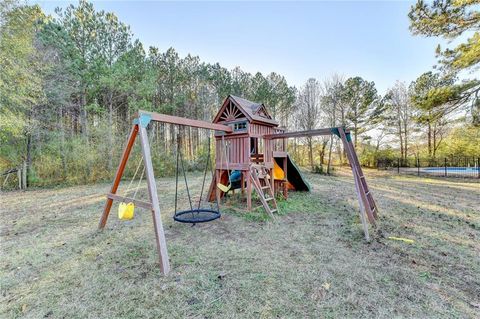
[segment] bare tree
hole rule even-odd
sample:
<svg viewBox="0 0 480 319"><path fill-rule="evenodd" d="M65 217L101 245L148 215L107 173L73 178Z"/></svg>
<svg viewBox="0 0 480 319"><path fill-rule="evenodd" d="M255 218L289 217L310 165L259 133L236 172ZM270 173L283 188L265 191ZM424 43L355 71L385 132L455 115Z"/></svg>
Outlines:
<svg viewBox="0 0 480 319"><path fill-rule="evenodd" d="M334 127L341 125L345 125L345 120L346 108L343 102L342 97L342 93L344 80L343 76L337 74L333 74L330 78L328 78L323 81L323 85L322 108L326 118L325 122L327 126ZM331 170L331 159L333 144L333 136L330 136L329 141L329 146L327 166L327 174L330 174Z"/></svg>
<svg viewBox="0 0 480 319"><path fill-rule="evenodd" d="M405 83L397 81L394 86L387 91L387 93L383 99L383 115L382 113L383 130L388 134L394 135L397 140L398 140L400 152L400 157L404 160L406 160L408 153L409 138L413 120L412 119L412 114L413 112L407 87Z"/></svg>
<svg viewBox="0 0 480 319"><path fill-rule="evenodd" d="M321 87L319 82L313 78L309 78L300 91L297 100L297 115L299 127L303 130L311 130L316 128L320 119L321 113ZM313 153L313 144L312 137L307 137L308 151L309 163L312 169L314 168Z"/></svg>

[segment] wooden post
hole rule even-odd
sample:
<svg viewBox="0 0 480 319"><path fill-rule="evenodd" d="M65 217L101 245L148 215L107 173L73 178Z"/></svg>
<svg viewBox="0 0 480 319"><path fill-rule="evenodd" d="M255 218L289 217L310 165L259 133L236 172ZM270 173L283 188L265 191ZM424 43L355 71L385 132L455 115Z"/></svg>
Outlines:
<svg viewBox="0 0 480 319"><path fill-rule="evenodd" d="M363 228L366 241L370 241L370 239L367 221L365 216L366 214L365 208L362 202L362 197L360 194L359 185L361 182L359 179L358 175L354 172L354 182L360 209L360 217ZM353 171L353 166L352 169Z"/></svg>
<svg viewBox="0 0 480 319"><path fill-rule="evenodd" d="M23 169L19 168L17 170L17 174L18 184L20 191L22 188L22 175L21 170Z"/></svg>
<svg viewBox="0 0 480 319"><path fill-rule="evenodd" d="M283 194L285 199L289 198L288 197L288 179L287 174L288 174L287 170L288 166L287 164L288 160L288 155L285 157L284 157L282 162L283 166L284 175L283 190Z"/></svg>
<svg viewBox="0 0 480 319"><path fill-rule="evenodd" d="M477 160L477 167L478 177L480 180L480 156Z"/></svg>
<svg viewBox="0 0 480 319"><path fill-rule="evenodd" d="M245 171L241 171L241 194L244 195L245 191Z"/></svg>
<svg viewBox="0 0 480 319"><path fill-rule="evenodd" d="M444 174L446 178L447 176L447 159L445 156L444 161Z"/></svg>
<svg viewBox="0 0 480 319"><path fill-rule="evenodd" d="M165 237L161 216L157 191L154 175L147 132L145 127L139 125L139 132L146 174L147 183L150 200L153 208L152 213L157 246L157 250L159 255L161 272L165 275L169 273L170 269L168 254Z"/></svg>
<svg viewBox="0 0 480 319"><path fill-rule="evenodd" d="M23 162L22 173L22 187L23 189L27 189L27 170L28 172L27 166L27 162L25 161Z"/></svg>
<svg viewBox="0 0 480 319"><path fill-rule="evenodd" d="M340 136L345 148L346 154L354 176L354 181L357 186L356 190L358 190L357 194L361 199L363 204L364 212L366 212L369 220L375 226L375 217L370 207L370 203L367 197L367 192L366 187L360 178L363 176L360 164L356 158L355 150L353 149L353 145L348 141L345 133L343 128L339 128Z"/></svg>
<svg viewBox="0 0 480 319"><path fill-rule="evenodd" d="M111 194L116 194L120 181L130 154L132 148L134 144L138 131L138 125L133 125L132 129L128 138L127 144L124 150L118 167L115 176L113 184L110 191ZM111 208L114 199L109 198L108 197L104 207L104 210L99 223L99 228L102 229L105 227Z"/></svg>
<svg viewBox="0 0 480 319"><path fill-rule="evenodd" d="M214 186L217 203L220 203L221 201L221 195L220 190L217 186L216 184ZM216 178L216 183L222 183L221 182L222 170L217 169L215 170Z"/></svg>
<svg viewBox="0 0 480 319"><path fill-rule="evenodd" d="M417 176L420 176L420 160L418 156L417 159Z"/></svg>
<svg viewBox="0 0 480 319"><path fill-rule="evenodd" d="M270 178L271 180L270 182L271 186L272 192L275 196L275 187L274 185L275 183L273 171L274 170L273 168L269 170L270 174ZM272 156L273 162L274 160Z"/></svg>
<svg viewBox="0 0 480 319"><path fill-rule="evenodd" d="M252 188L251 179L251 175L250 171L248 171L246 172L247 186L247 210L250 211L251 211L252 207Z"/></svg>

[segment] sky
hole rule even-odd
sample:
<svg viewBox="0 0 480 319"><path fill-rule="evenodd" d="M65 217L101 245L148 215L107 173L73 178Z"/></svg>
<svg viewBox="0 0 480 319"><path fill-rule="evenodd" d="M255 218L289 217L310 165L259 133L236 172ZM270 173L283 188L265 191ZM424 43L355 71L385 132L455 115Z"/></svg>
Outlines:
<svg viewBox="0 0 480 319"><path fill-rule="evenodd" d="M381 95L398 80L408 83L435 66L435 47L441 40L410 35L408 15L412 1L290 2L191 2L93 1L95 9L113 12L125 23L129 25L134 34L146 47L154 46L164 51L173 46L182 57L188 54L197 55L205 62L218 63L230 70L237 66L253 74L260 70L264 75L274 72L284 75L289 84L299 87L312 77L322 80L336 73L346 77L359 76L375 83ZM53 14L55 7L66 7L72 1L29 1L39 4L46 13Z"/></svg>

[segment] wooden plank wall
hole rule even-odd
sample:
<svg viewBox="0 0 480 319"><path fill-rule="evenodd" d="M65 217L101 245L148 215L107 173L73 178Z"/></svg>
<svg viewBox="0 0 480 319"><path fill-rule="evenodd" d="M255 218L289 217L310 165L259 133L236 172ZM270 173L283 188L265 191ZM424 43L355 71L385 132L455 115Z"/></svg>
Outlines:
<svg viewBox="0 0 480 319"><path fill-rule="evenodd" d="M275 128L273 127L251 123L249 126L249 132L251 136L256 137L262 138L262 136L269 134L275 134ZM276 143L272 140L263 140L264 146L264 163L268 163L273 164L273 151Z"/></svg>
<svg viewBox="0 0 480 319"><path fill-rule="evenodd" d="M273 151L281 152L285 152L286 150L286 139L275 139L277 140L273 140ZM281 128L273 128L273 134L277 134L284 133L285 129Z"/></svg>
<svg viewBox="0 0 480 319"><path fill-rule="evenodd" d="M247 169L248 167L250 154L249 153L249 137L245 135L241 137L230 136L232 137L226 137L225 140L229 146L227 149L228 163L229 169ZM216 138L216 169L226 169L227 165L225 157L225 147L224 143L221 138Z"/></svg>
<svg viewBox="0 0 480 319"><path fill-rule="evenodd" d="M249 125L249 134L254 137L259 137L268 134L274 134L274 128L268 126L251 123Z"/></svg>
<svg viewBox="0 0 480 319"><path fill-rule="evenodd" d="M250 163L250 137L262 138L263 135L281 133L285 130L282 129L253 123L249 123L247 134L243 134L242 136L234 135L230 135L225 136L225 140L230 145L228 149L228 165L230 169L238 169L247 170ZM264 149L264 162L267 164L273 164L273 151L284 151L284 145L283 140L268 140L263 139ZM225 153L223 142L221 137L217 135L216 138L216 169L226 169Z"/></svg>

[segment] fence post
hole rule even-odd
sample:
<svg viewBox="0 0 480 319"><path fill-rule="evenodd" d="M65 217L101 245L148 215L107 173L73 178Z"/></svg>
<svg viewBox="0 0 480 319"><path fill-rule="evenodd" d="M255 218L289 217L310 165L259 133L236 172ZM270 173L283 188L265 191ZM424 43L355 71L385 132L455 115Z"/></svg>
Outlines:
<svg viewBox="0 0 480 319"><path fill-rule="evenodd" d="M446 178L447 176L447 159L445 156L444 161L444 170L445 174L444 174Z"/></svg>
<svg viewBox="0 0 480 319"><path fill-rule="evenodd" d="M22 181L23 189L27 189L27 162L25 161L23 162L22 173Z"/></svg>
<svg viewBox="0 0 480 319"><path fill-rule="evenodd" d="M18 186L21 191L22 188L22 175L21 168L18 168L17 171Z"/></svg>
<svg viewBox="0 0 480 319"><path fill-rule="evenodd" d="M397 173L400 173L400 160L401 159L397 158Z"/></svg>
<svg viewBox="0 0 480 319"><path fill-rule="evenodd" d="M480 157L478 158L477 159L477 169L478 177L480 180Z"/></svg>

